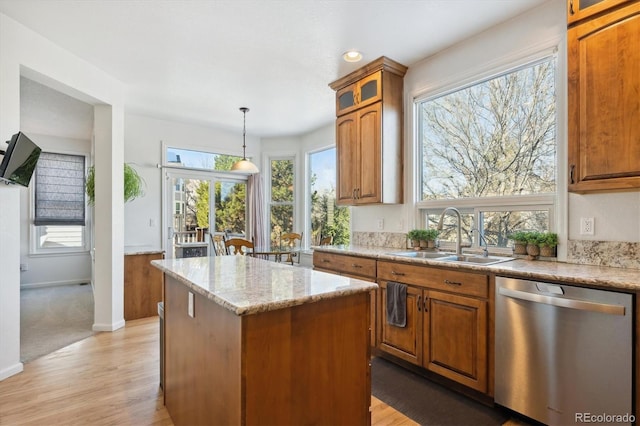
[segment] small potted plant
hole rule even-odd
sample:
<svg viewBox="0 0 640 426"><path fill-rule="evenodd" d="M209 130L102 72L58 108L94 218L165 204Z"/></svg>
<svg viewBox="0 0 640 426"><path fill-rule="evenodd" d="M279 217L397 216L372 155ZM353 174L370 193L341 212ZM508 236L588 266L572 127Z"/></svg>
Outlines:
<svg viewBox="0 0 640 426"><path fill-rule="evenodd" d="M558 237L556 233L542 233L539 239L540 252L540 256L545 257L556 257L556 249L558 242Z"/></svg>
<svg viewBox="0 0 640 426"><path fill-rule="evenodd" d="M508 238L514 241L514 254L520 254L522 255L527 254L526 245L527 247L527 232L522 231L518 231L513 233L508 236Z"/></svg>
<svg viewBox="0 0 640 426"><path fill-rule="evenodd" d="M429 230L425 230L425 238L427 242L427 248L435 248L436 246L436 240L440 232L436 229L427 229Z"/></svg>
<svg viewBox="0 0 640 426"><path fill-rule="evenodd" d="M411 247L413 247L417 251L420 247L420 242L421 230L417 229L410 230L407 234L408 239L411 241Z"/></svg>
<svg viewBox="0 0 640 426"><path fill-rule="evenodd" d="M536 232L527 232L527 242L526 251L529 256L536 257L540 255L540 246L539 246L542 233Z"/></svg>

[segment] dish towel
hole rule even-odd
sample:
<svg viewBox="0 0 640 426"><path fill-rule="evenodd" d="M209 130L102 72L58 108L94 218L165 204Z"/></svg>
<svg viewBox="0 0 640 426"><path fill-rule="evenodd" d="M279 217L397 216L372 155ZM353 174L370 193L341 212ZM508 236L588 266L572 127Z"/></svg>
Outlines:
<svg viewBox="0 0 640 426"><path fill-rule="evenodd" d="M386 293L386 308L387 324L400 327L406 327L406 300L407 286L396 282L387 282Z"/></svg>

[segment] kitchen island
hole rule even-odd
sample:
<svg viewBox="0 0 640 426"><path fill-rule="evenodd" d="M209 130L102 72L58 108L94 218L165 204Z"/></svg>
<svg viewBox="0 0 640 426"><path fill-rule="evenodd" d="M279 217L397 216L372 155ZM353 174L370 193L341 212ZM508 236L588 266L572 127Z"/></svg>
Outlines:
<svg viewBox="0 0 640 426"><path fill-rule="evenodd" d="M164 307L165 311L165 379L164 386L165 404L175 425L190 424L370 424L370 392L369 293L378 286L373 283L242 256L220 256L182 259L155 260L151 263L165 273Z"/></svg>

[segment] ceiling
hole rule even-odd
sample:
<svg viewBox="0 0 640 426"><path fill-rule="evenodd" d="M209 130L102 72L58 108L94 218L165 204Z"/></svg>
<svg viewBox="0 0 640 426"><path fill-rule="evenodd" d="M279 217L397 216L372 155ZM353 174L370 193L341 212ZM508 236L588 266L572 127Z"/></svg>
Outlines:
<svg viewBox="0 0 640 426"><path fill-rule="evenodd" d="M420 60L541 4L548 0L155 0L0 0L0 12L10 17L121 81L126 87L125 110L129 112L180 121L235 130L242 127L242 114L237 108L247 105L247 132L260 137L299 135L334 121L334 92L327 86L330 82L383 55L410 67ZM348 49L359 49L365 58L358 64L345 63L340 57Z"/></svg>

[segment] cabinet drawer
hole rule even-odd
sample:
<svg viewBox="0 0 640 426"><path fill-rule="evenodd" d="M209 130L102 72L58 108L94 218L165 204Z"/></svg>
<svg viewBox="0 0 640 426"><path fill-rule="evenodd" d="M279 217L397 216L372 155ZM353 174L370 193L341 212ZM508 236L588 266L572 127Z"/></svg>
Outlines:
<svg viewBox="0 0 640 426"><path fill-rule="evenodd" d="M464 294L484 298L488 298L488 275L484 274L443 269L421 266L382 261L378 261L377 265L377 276L379 280L395 281L433 289L454 292L458 294Z"/></svg>
<svg viewBox="0 0 640 426"><path fill-rule="evenodd" d="M313 257L313 263L315 268L329 270L354 276L376 278L376 260L374 259L361 257L321 252L315 251Z"/></svg>

